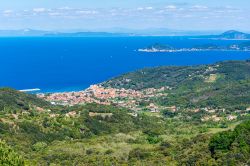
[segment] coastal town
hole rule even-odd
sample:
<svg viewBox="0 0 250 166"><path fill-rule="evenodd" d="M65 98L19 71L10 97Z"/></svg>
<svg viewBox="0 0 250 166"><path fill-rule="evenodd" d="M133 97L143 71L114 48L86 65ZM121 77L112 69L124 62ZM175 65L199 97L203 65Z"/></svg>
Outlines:
<svg viewBox="0 0 250 166"><path fill-rule="evenodd" d="M207 112L200 120L204 122L207 121L212 121L217 122L225 120L232 121L237 119L237 115L243 116L248 113L242 114L245 112L249 112L250 108L244 111L239 110L234 112L234 114L230 114L225 117L222 117L216 114L218 113L227 111L224 109L219 109L206 107L204 108L186 109L180 108L176 105L168 106L162 106L155 103L153 99L157 97L163 97L168 95L167 91L172 89L169 87L162 87L158 89L150 88L142 90L123 89L117 89L109 87L105 87L101 85L93 85L85 90L76 92L67 92L42 94L37 94L38 97L46 100L50 102L54 105L65 105L71 106L79 104L83 104L94 103L105 105L116 105L120 107L126 108L134 111L135 112L130 114L135 117L139 111L149 112L157 116L158 116L160 112L164 110L168 110L173 113L175 113L181 110L185 112L194 112L192 113ZM75 117L76 112L71 113L73 114L69 113L68 117Z"/></svg>
<svg viewBox="0 0 250 166"><path fill-rule="evenodd" d="M72 106L77 104L96 103L105 105L109 105L113 104L136 111L137 111L141 110L140 103L141 101L145 101L150 102L151 98L163 96L167 95L168 94L164 91L170 89L170 87L163 87L159 89L151 88L146 89L141 91L138 91L130 89L123 89L125 88L120 89L110 88L104 87L100 85L93 85L86 89L86 90L75 92L54 93L44 94L37 94L38 97L46 100L50 102L55 105L67 105ZM160 106L156 106L154 103L150 103L147 107L150 111L155 112L159 112L161 108Z"/></svg>

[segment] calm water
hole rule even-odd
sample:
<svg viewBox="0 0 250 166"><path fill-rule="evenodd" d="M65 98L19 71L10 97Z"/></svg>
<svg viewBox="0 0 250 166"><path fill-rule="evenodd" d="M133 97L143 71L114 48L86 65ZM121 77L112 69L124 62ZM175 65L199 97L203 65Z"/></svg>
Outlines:
<svg viewBox="0 0 250 166"><path fill-rule="evenodd" d="M80 90L85 88L92 84L101 82L124 73L136 70L141 68L168 65L185 65L208 64L224 60L241 60L250 58L250 52L190 52L168 53L140 53L133 50L157 43L168 44L177 47L191 47L195 45L211 43L222 45L233 43L241 42L243 41L227 41L205 40L194 40L182 38L158 37L124 37L122 38L0 38L0 87L6 86L21 89L39 88L44 92L61 91Z"/></svg>

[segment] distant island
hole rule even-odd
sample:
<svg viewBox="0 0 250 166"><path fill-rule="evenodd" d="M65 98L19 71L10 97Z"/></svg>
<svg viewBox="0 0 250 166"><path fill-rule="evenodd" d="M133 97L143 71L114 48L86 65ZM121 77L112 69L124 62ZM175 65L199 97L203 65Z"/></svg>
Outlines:
<svg viewBox="0 0 250 166"><path fill-rule="evenodd" d="M139 36L170 36L168 35L156 35L141 33L125 32L121 33L103 32L94 32L88 31L86 32L74 32L70 33L64 32L44 32L43 36L48 37L120 37ZM230 30L218 35L195 35L195 38L201 39L204 38L214 39L229 40L246 40L250 39L250 34L245 33L234 30ZM181 35L187 37L190 35ZM34 34L34 30L30 32L33 32ZM181 36L179 35L174 35L176 36ZM169 35L172 36L174 36L173 35Z"/></svg>
<svg viewBox="0 0 250 166"><path fill-rule="evenodd" d="M100 31L78 30L57 31L55 30L41 30L31 29L27 28L29 29L9 30L0 30L0 37L119 37L142 36L155 36L178 37L186 37L198 39L206 39L229 40L250 40L250 34L245 33L234 30L230 30L223 33L217 35L218 32L210 31L184 31L172 30L164 28L159 29L135 30L131 29L121 30L112 30Z"/></svg>
<svg viewBox="0 0 250 166"><path fill-rule="evenodd" d="M225 39L238 39L236 40L243 39L250 39L250 34L245 33L233 30L232 30L225 32L219 36L220 38Z"/></svg>
<svg viewBox="0 0 250 166"><path fill-rule="evenodd" d="M49 37L120 37L133 36L133 34L121 33L117 33L101 32L83 32L67 33L61 33L56 32L54 33L50 33L44 34L44 36Z"/></svg>
<svg viewBox="0 0 250 166"><path fill-rule="evenodd" d="M242 42L244 43L237 44L233 44L225 46L220 46L213 44L209 44L194 46L190 48L176 48L172 46L158 43L151 45L145 48L141 48L136 51L141 52L186 52L205 51L250 51L250 42ZM227 31L219 35L198 36L197 37L191 39L206 39L225 40L250 40L250 34L245 33L233 30L229 30L231 31Z"/></svg>
<svg viewBox="0 0 250 166"><path fill-rule="evenodd" d="M105 32L101 32L83 31L68 32L52 31L48 31L29 29L22 29L20 30L0 30L0 37L119 37L132 36L135 34L131 33L119 33Z"/></svg>
<svg viewBox="0 0 250 166"><path fill-rule="evenodd" d="M152 45L145 48L141 48L136 51L141 52L187 52L204 51L250 51L250 42L243 42L245 43L237 44L233 44L226 46L219 46L214 44L210 44L200 45L194 46L190 48L177 48L167 45L157 43Z"/></svg>
<svg viewBox="0 0 250 166"><path fill-rule="evenodd" d="M209 39L224 40L250 40L250 34L241 32L239 31L234 30L230 30L228 31L227 31L221 34L217 35L209 35L197 36L194 38L201 39Z"/></svg>

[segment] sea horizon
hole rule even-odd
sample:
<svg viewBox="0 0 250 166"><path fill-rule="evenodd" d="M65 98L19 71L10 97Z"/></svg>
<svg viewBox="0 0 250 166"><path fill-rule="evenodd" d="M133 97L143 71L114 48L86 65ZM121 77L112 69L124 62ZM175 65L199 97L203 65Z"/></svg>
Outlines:
<svg viewBox="0 0 250 166"><path fill-rule="evenodd" d="M206 44L210 43L220 45L245 42L240 40L234 41L229 40L197 39L189 39L185 37L164 37L107 37L103 38L95 37L87 38L41 37L34 37L0 38L0 48L1 52L0 59L4 64L0 66L0 72L3 81L0 82L0 87L10 87L19 90L32 89L37 88L42 89L36 93L46 93L61 92L78 91L86 89L91 85L101 83L110 79L123 74L145 68L163 66L179 66L211 64L217 62L228 60L245 60L250 58L249 52L231 52L215 51L193 52L181 52L171 53L159 52L149 53L134 51L154 44L159 43L173 46L177 48L190 47L201 44Z"/></svg>

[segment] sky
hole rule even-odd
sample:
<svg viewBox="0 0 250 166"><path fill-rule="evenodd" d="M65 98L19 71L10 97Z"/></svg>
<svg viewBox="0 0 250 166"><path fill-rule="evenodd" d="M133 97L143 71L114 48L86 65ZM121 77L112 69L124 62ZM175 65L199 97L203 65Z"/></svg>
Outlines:
<svg viewBox="0 0 250 166"><path fill-rule="evenodd" d="M220 31L232 29L250 32L250 23L249 19L250 13L250 0L0 0L0 29L4 30L23 29L56 30L78 30L101 31L113 29L147 29L162 28L178 30L192 30L196 31L218 30Z"/></svg>

